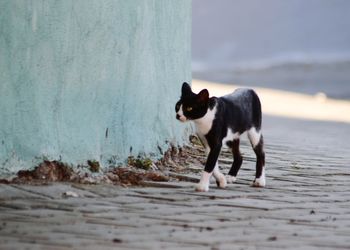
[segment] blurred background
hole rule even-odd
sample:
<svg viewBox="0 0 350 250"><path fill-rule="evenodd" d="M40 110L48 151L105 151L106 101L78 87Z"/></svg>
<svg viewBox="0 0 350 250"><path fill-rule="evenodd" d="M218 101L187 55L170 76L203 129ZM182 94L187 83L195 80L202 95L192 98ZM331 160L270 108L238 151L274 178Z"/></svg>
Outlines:
<svg viewBox="0 0 350 250"><path fill-rule="evenodd" d="M270 88L313 95L323 93L328 97L339 99L350 99L350 0L293 0L289 1L279 0L216 0L193 0L192 53L192 64L193 78L203 80L248 86Z"/></svg>

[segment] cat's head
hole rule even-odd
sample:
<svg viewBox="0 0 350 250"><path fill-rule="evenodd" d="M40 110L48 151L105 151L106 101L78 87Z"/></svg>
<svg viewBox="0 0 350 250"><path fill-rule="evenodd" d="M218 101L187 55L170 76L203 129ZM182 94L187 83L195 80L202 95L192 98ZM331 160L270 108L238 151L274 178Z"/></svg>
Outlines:
<svg viewBox="0 0 350 250"><path fill-rule="evenodd" d="M191 120L199 119L205 115L208 109L209 103L209 93L207 89L204 89L197 94L193 93L189 84L184 82L182 86L182 92L180 100L175 104L176 117L179 121L184 122Z"/></svg>

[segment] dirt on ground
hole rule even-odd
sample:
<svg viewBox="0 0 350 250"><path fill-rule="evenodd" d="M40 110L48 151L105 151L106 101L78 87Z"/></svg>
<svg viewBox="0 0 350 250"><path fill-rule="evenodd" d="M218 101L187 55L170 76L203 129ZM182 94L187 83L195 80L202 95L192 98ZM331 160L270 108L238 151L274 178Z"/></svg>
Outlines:
<svg viewBox="0 0 350 250"><path fill-rule="evenodd" d="M127 186L136 186L143 185L145 181L167 182L171 180L183 180L185 174L192 172L198 172L199 169L188 168L190 165L203 166L203 160L204 152L197 138L191 135L189 145L182 147L178 147L172 146L165 152L163 157L157 161L153 161L148 158L136 157L130 157L125 165L121 166L110 167L106 170L101 170L99 162L95 161L88 161L86 166L79 166L75 168L67 164L57 161L50 161L46 160L37 166L32 170L20 170L15 177L11 179L0 179L0 183L7 184L46 184L52 182L68 182L90 184L106 183ZM190 181L186 176L186 181Z"/></svg>

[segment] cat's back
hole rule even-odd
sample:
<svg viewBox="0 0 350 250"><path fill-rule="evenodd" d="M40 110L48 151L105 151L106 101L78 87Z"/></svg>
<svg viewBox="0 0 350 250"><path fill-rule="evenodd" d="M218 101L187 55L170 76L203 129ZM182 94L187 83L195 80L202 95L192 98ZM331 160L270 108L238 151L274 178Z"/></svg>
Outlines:
<svg viewBox="0 0 350 250"><path fill-rule="evenodd" d="M245 88L239 88L230 94L226 95L222 97L221 98L225 104L226 108L226 111L230 110L234 111L238 111L246 114L246 116L260 116L261 110L261 104L258 96L254 90L253 89Z"/></svg>
<svg viewBox="0 0 350 250"><path fill-rule="evenodd" d="M249 105L249 103L252 103L254 99L258 98L257 95L254 90L247 88L237 88L235 91L229 94L222 97L221 97L226 103L235 105L240 106Z"/></svg>
<svg viewBox="0 0 350 250"><path fill-rule="evenodd" d="M260 129L262 116L261 109L261 104L258 96L254 90L246 88L238 88L232 93L224 96L220 98L222 100L224 113L230 121L228 123L233 124L239 123L242 128L247 129L253 125L253 126Z"/></svg>

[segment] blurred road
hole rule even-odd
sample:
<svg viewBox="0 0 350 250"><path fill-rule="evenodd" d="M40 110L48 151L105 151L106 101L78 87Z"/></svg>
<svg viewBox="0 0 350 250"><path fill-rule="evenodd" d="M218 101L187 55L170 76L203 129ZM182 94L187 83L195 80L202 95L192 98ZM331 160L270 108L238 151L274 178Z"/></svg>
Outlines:
<svg viewBox="0 0 350 250"><path fill-rule="evenodd" d="M263 87L290 91L312 95L321 92L332 98L343 99L350 99L350 28L350 15L348 15L350 7L350 1L342 0L312 0L308 1L298 0L292 1L270 0L263 1L257 0L222 0L218 1L204 0L193 0L192 53L192 61L193 77L197 79L248 86Z"/></svg>
<svg viewBox="0 0 350 250"><path fill-rule="evenodd" d="M274 68L270 68L257 70L244 70L212 69L208 69L204 71L193 71L193 78L210 81L219 82L235 85L240 85L248 87L261 87L279 90L282 90L311 95L322 93L331 98L350 100L350 63L345 63L341 64L331 65L287 66L287 65Z"/></svg>

